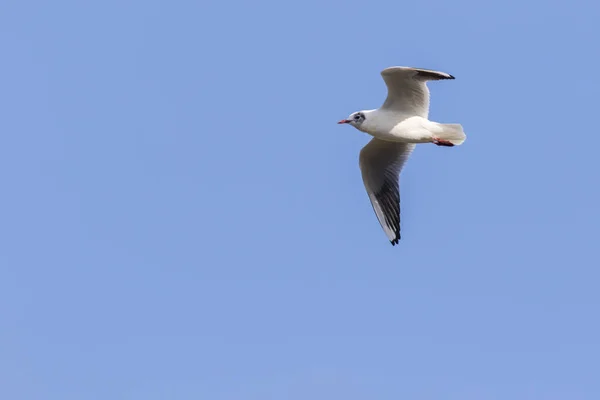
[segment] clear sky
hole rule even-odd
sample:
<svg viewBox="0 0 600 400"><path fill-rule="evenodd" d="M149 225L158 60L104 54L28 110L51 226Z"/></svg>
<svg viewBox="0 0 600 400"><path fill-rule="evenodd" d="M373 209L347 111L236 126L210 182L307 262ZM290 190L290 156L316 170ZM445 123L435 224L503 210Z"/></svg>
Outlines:
<svg viewBox="0 0 600 400"><path fill-rule="evenodd" d="M0 398L13 400L162 399L259 400L382 400L415 399L476 400L596 400L600 397L599 126L597 122L600 63L598 48L600 8L597 1L569 1L557 6L543 1L262 1L3 1L0 6L1 90L0 211ZM374 216L360 176L358 154L370 137L337 121L354 111L379 107L387 94L379 70L395 64L442 70L457 80L431 83L431 120L462 123L468 138L460 148L419 145L401 175L402 242L392 247Z"/></svg>

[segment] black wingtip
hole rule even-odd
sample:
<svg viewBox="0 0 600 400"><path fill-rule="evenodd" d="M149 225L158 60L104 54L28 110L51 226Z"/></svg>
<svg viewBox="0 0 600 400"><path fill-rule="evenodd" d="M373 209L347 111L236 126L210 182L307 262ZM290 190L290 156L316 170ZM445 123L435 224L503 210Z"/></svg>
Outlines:
<svg viewBox="0 0 600 400"><path fill-rule="evenodd" d="M394 246L399 243L400 238L399 236L394 239L389 242L393 245L391 246Z"/></svg>
<svg viewBox="0 0 600 400"><path fill-rule="evenodd" d="M452 75L445 72L431 70L423 69L417 69L417 76L423 77L424 78L428 80L452 80L456 78Z"/></svg>

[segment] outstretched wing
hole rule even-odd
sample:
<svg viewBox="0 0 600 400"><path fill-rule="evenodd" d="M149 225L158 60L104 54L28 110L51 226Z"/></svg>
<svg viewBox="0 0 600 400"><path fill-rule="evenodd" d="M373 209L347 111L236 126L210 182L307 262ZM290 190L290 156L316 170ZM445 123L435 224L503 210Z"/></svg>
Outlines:
<svg viewBox="0 0 600 400"><path fill-rule="evenodd" d="M456 79L451 75L443 72L421 69L406 67L390 67L383 70L381 74L386 84L388 91L388 95L381 109L388 109L426 118L428 117L429 105L429 91L427 87L426 82L430 80L435 80Z"/></svg>
<svg viewBox="0 0 600 400"><path fill-rule="evenodd" d="M359 161L363 182L377 218L393 246L400 240L400 210L399 175L406 161L414 149L416 145L410 143L390 142L373 138L360 152Z"/></svg>

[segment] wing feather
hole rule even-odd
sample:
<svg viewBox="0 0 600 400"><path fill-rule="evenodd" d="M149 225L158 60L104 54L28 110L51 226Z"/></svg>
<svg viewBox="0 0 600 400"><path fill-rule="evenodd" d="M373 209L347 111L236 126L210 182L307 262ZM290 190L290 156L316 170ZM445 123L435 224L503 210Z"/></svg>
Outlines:
<svg viewBox="0 0 600 400"><path fill-rule="evenodd" d="M400 232L400 208L399 175L406 161L416 146L415 144L385 141L374 138L360 151L359 162L364 185L377 218L392 245L397 244L401 237Z"/></svg>
<svg viewBox="0 0 600 400"><path fill-rule="evenodd" d="M383 70L381 74L386 84L388 91L387 97L381 109L389 109L427 118L428 116L430 95L426 82L432 80L456 79L451 75L443 72L430 70L407 67L390 67Z"/></svg>

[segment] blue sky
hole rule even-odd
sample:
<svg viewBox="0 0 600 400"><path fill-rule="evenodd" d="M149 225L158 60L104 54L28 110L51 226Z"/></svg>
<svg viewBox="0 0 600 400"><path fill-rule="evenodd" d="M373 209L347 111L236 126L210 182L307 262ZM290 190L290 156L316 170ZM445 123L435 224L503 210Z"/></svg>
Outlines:
<svg viewBox="0 0 600 400"><path fill-rule="evenodd" d="M600 6L592 1L572 1L559 5L538 1L319 2L77 1L5 1L0 6L1 89L0 204L0 397L7 399L210 399L214 400L315 399L583 400L600 398L599 237L598 93ZM395 64L442 70L457 76L455 81L432 83L431 120L462 123L469 139L458 148L419 145L401 174L403 238L399 246L391 247L373 213L358 170L358 153L370 138L336 122L353 111L379 107L386 93L379 71Z"/></svg>

